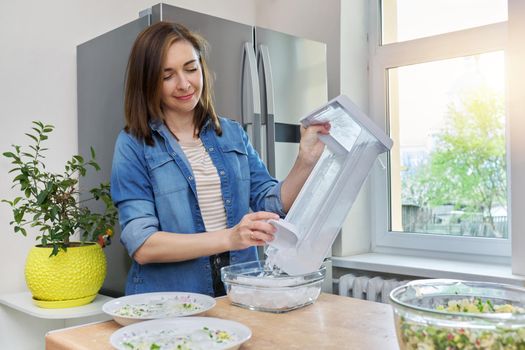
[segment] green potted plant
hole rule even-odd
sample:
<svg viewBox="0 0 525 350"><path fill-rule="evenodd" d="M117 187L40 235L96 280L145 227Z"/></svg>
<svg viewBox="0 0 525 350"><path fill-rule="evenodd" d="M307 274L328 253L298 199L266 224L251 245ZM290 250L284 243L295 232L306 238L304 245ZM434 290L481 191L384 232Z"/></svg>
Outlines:
<svg viewBox="0 0 525 350"><path fill-rule="evenodd" d="M29 226L40 232L36 238L39 243L31 249L26 260L25 271L26 283L33 296L34 303L41 307L53 308L77 306L89 303L95 298L103 283L106 273L106 259L101 247L109 243L117 217L117 211L111 199L108 182L91 189L79 189L79 177L85 176L89 168L98 171L101 169L95 160L95 153L92 147L90 160L76 154L66 164L63 173L53 173L46 168L44 142L55 127L34 120L31 133L26 133L31 143L26 147L13 145L13 151L3 153L11 162L14 167L9 172L14 174L13 187L18 187L23 194L11 200L1 200L11 206L14 220L9 223L14 227L14 232L26 236ZM92 200L103 202L104 208L102 213L92 212L84 203Z"/></svg>

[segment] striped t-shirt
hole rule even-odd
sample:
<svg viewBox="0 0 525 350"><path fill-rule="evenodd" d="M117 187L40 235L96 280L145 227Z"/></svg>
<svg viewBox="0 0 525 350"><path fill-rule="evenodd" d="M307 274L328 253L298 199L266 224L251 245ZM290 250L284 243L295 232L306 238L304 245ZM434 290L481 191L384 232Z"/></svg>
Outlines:
<svg viewBox="0 0 525 350"><path fill-rule="evenodd" d="M226 215L222 197L221 184L217 170L213 163L200 139L194 141L179 143L186 156L192 168L196 184L198 201L205 227L208 232L227 228L226 219Z"/></svg>

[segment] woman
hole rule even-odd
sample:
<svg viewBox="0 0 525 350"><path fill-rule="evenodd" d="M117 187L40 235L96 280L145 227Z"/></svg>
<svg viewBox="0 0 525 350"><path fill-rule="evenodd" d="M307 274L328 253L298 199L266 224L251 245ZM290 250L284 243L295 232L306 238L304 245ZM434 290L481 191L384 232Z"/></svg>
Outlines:
<svg viewBox="0 0 525 350"><path fill-rule="evenodd" d="M127 281L126 294L160 291L188 291L217 296L226 294L220 278L220 268L226 265L256 260L256 247L272 240L276 229L266 221L285 215L325 147L317 138L317 133L328 133L329 125L316 125L302 131L299 154L296 163L287 178L281 184L272 178L248 140L246 133L237 122L217 116L213 107L211 80L205 58L205 40L181 25L161 22L146 28L136 39L128 63L125 97L125 111L126 125L116 142L111 180L111 194L118 209L122 229L121 240L133 260Z"/></svg>

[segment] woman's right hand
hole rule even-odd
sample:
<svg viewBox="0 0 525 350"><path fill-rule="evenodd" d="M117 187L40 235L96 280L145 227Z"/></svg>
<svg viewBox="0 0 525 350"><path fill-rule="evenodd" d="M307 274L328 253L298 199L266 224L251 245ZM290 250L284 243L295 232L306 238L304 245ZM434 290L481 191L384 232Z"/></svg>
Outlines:
<svg viewBox="0 0 525 350"><path fill-rule="evenodd" d="M267 222L267 220L279 220L279 215L269 212L259 211L261 212L247 213L237 225L230 229L230 235L229 237L231 246L231 250L238 250L247 248L251 246L261 246L273 240L276 229L274 226Z"/></svg>

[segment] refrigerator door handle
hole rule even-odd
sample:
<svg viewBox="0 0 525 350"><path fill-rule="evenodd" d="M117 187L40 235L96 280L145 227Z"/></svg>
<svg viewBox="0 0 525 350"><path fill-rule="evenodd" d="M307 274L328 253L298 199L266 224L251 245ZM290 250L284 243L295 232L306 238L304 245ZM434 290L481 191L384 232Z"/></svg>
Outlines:
<svg viewBox="0 0 525 350"><path fill-rule="evenodd" d="M261 155L261 115L260 100L259 81L257 71L257 65L253 45L251 42L244 43L242 56L241 87L242 98L241 99L241 115L243 126L247 128L250 125L252 125L251 141L256 151Z"/></svg>
<svg viewBox="0 0 525 350"><path fill-rule="evenodd" d="M275 131L274 108L275 108L274 101L274 92L273 81L270 58L268 46L260 44L258 54L258 61L260 69L262 73L263 79L261 83L262 87L262 102L265 107L266 134L267 162L267 166L270 174L275 177L276 176L275 169Z"/></svg>

